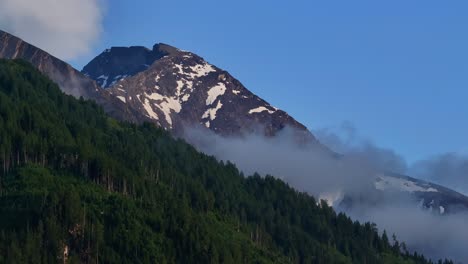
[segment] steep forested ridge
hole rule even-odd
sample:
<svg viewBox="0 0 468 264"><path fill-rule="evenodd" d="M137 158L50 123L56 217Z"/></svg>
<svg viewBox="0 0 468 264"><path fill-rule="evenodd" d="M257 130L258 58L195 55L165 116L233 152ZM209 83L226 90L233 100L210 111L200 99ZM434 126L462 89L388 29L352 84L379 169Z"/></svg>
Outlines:
<svg viewBox="0 0 468 264"><path fill-rule="evenodd" d="M354 222L343 214L337 214L323 202L319 203L311 196L296 191L280 180L256 175L245 177L230 163L224 164L211 157L198 153L193 147L150 124L137 125L119 122L107 116L95 103L77 99L62 94L58 87L25 62L0 60L0 221L0 263L53 263L57 262L78 263L432 263L423 256L407 252L404 245L379 233L374 224Z"/></svg>

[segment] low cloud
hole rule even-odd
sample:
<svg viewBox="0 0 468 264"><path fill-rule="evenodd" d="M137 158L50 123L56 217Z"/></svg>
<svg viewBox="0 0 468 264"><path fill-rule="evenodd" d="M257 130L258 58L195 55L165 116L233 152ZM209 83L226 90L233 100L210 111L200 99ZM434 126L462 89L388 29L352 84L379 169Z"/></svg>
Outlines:
<svg viewBox="0 0 468 264"><path fill-rule="evenodd" d="M335 153L313 145L307 146L299 146L295 140L294 131L290 129L285 129L275 137L267 138L258 134L252 134L247 136L230 138L222 137L208 130L200 128L191 128L184 138L202 152L216 157L221 160L234 162L247 176L256 173L263 175L272 175L283 179L300 191L306 191L316 196L333 196L342 193L362 193L373 189L373 183L379 168L375 166L356 151L356 155L346 155L338 158Z"/></svg>
<svg viewBox="0 0 468 264"><path fill-rule="evenodd" d="M362 137L351 123L345 122L338 127L333 129L329 128L319 129L312 132L319 140L323 144L333 150L346 156L353 156L365 160L381 171L387 171L404 174L408 168L407 163L403 157L392 150L380 147L375 144L371 141Z"/></svg>
<svg viewBox="0 0 468 264"><path fill-rule="evenodd" d="M425 179L453 189L463 193L468 193L468 157L455 153L447 153L416 162L410 168L409 173L419 178Z"/></svg>
<svg viewBox="0 0 468 264"><path fill-rule="evenodd" d="M376 222L381 231L386 230L390 234L396 234L399 240L405 242L410 250L415 250L433 258L446 257L468 262L468 254L462 247L468 243L466 227L468 216L460 213L441 216L439 212L423 209L415 197L407 193L388 191L382 193L375 188L376 177L387 171L403 173L409 171L406 161L392 150L381 148L369 141L361 138L352 125L346 123L337 129L321 129L313 132L316 137L334 151L326 151L321 147L313 144L306 146L296 144L294 131L287 128L274 138L269 138L256 134L239 137L225 138L203 128L186 129L184 138L202 152L216 157L221 160L234 162L247 176L257 172L262 175L272 175L282 179L298 190L307 192L316 197L326 199L339 211L343 211L358 220ZM353 206L349 207L346 202L349 197L354 201Z"/></svg>
<svg viewBox="0 0 468 264"><path fill-rule="evenodd" d="M467 263L468 259L468 251L466 251L466 246L468 242L468 229L465 227L468 222L468 214L461 213L446 215L442 216L434 212L427 210L423 210L413 204L401 200L394 202L388 202L378 207L366 208L362 210L355 209L345 212L353 218L362 221L367 221L377 223L380 230L386 229L391 234L396 234L400 242L405 242L409 250L420 252L434 259L438 259L451 258L462 263Z"/></svg>
<svg viewBox="0 0 468 264"><path fill-rule="evenodd" d="M62 59L73 59L89 52L90 48L98 39L102 31L102 21L103 15L102 4L102 0L0 0L0 29L15 35Z"/></svg>

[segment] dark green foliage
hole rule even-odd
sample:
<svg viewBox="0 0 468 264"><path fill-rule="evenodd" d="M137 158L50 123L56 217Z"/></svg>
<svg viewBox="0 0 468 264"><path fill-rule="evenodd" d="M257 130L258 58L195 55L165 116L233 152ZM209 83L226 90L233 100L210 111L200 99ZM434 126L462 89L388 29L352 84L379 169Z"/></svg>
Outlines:
<svg viewBox="0 0 468 264"><path fill-rule="evenodd" d="M333 209L306 194L297 192L282 181L269 176L263 178L257 175L244 178L234 165L217 162L214 158L198 153L193 147L150 124L137 125L122 123L110 118L95 104L63 95L57 87L26 63L18 61L0 61L0 236L0 263L45 263L66 261L72 263L345 263L432 263L421 255L408 253L403 244L389 242L387 235L379 236L375 224L354 222L343 214L336 214Z"/></svg>

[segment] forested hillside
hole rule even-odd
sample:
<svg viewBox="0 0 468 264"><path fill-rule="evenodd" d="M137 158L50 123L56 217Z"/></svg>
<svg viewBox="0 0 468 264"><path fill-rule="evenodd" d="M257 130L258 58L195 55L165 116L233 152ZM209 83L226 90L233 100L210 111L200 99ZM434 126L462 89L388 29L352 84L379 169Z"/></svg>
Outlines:
<svg viewBox="0 0 468 264"><path fill-rule="evenodd" d="M0 67L0 216L0 263L284 263L432 263L421 255L407 252L404 245L384 234L380 236L374 224L354 222L343 214L337 214L323 202L319 203L312 197L294 190L279 179L254 175L246 178L231 164L223 164L208 156L201 154L183 141L174 139L166 132L150 124L140 126L119 122L107 116L96 104L62 94L58 87L25 62L0 60Z"/></svg>

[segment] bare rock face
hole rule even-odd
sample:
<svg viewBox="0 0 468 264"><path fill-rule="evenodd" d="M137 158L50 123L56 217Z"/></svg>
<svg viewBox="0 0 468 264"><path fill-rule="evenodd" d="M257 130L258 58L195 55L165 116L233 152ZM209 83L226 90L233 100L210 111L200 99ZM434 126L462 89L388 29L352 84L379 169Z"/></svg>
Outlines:
<svg viewBox="0 0 468 264"><path fill-rule="evenodd" d="M107 91L102 89L91 79L87 77L66 63L44 51L12 35L0 30L0 58L7 59L21 59L29 62L34 65L37 69L49 77L53 81L58 84L63 92L78 98L81 97L95 101L100 105L112 116L123 120L136 121L140 119L138 112L134 112L124 104L113 96Z"/></svg>
<svg viewBox="0 0 468 264"><path fill-rule="evenodd" d="M291 127L298 131L298 136L308 140L315 140L306 127L295 120L285 112L271 105L246 89L242 84L227 72L207 62L201 57L190 52L186 52L164 44L156 44L151 51L143 47L113 48L105 51L84 67L83 72L94 79L129 107L135 109L159 125L169 130L180 131L186 125L199 125L207 128L221 135L241 135L253 132L262 133L269 136L273 136L285 127Z"/></svg>
<svg viewBox="0 0 468 264"><path fill-rule="evenodd" d="M145 47L140 46L126 47L113 47L104 51L104 52L91 61L88 65L85 66L82 72L96 81L101 87L106 88L113 86L116 82L129 76L132 76L140 72L147 70L149 66L159 59L176 51L176 49L166 45L161 44L156 46L151 50Z"/></svg>

